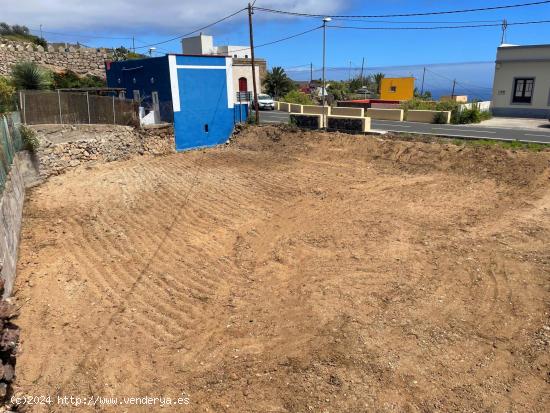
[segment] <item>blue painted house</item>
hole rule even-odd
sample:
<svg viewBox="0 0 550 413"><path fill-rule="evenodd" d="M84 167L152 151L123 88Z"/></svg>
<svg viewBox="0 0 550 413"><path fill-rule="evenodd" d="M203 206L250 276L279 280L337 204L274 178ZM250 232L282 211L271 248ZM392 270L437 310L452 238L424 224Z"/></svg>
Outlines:
<svg viewBox="0 0 550 413"><path fill-rule="evenodd" d="M141 105L155 112L161 121L174 123L176 150L182 150L216 145L226 142L230 136L236 123L247 120L248 106L236 104L232 81L232 59L224 56L203 56L171 54L161 57L106 63L107 83L109 87L117 87L126 89L126 97L139 101Z"/></svg>

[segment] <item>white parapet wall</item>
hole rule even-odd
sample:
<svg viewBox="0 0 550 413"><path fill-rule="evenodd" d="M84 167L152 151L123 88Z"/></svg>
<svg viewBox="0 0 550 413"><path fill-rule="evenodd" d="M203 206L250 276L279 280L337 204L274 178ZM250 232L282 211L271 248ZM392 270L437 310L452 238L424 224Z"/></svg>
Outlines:
<svg viewBox="0 0 550 413"><path fill-rule="evenodd" d="M370 131L371 127L371 118L367 117L347 116L329 115L327 118L327 128L330 130L334 130L354 132L366 132Z"/></svg>
<svg viewBox="0 0 550 413"><path fill-rule="evenodd" d="M286 112L290 112L290 104L286 102L279 102L278 109L280 111Z"/></svg>
<svg viewBox="0 0 550 413"><path fill-rule="evenodd" d="M330 113L331 115L340 116L362 117L366 116L365 115L364 111L365 112L364 108L348 107L332 107Z"/></svg>
<svg viewBox="0 0 550 413"><path fill-rule="evenodd" d="M437 123L442 123L446 124L450 123L451 117L451 111L443 111L421 110L407 110L407 121L411 122L430 123L435 123L436 115L441 113L443 116L442 120Z"/></svg>
<svg viewBox="0 0 550 413"><path fill-rule="evenodd" d="M301 128L310 129L319 129L323 127L323 116L319 114L290 113L290 122Z"/></svg>
<svg viewBox="0 0 550 413"><path fill-rule="evenodd" d="M322 107L324 106L308 105L303 105L303 112L301 113L308 114L317 114L322 115L323 113L326 115L330 115L331 113L331 108L328 106Z"/></svg>
<svg viewBox="0 0 550 413"><path fill-rule="evenodd" d="M292 104L292 103L288 105L290 106L289 111L291 113L295 113L299 114L304 113L303 110L303 105L297 104Z"/></svg>
<svg viewBox="0 0 550 413"><path fill-rule="evenodd" d="M368 108L367 111L366 116L373 119L382 120L403 121L404 117L404 109L390 109L372 108Z"/></svg>

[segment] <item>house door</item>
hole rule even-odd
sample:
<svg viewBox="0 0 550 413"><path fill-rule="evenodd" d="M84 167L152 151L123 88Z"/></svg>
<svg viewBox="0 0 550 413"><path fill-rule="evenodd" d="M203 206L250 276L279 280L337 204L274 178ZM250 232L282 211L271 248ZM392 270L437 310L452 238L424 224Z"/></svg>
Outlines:
<svg viewBox="0 0 550 413"><path fill-rule="evenodd" d="M242 77L240 78L239 79L239 92L247 92L248 90L247 78L243 77Z"/></svg>

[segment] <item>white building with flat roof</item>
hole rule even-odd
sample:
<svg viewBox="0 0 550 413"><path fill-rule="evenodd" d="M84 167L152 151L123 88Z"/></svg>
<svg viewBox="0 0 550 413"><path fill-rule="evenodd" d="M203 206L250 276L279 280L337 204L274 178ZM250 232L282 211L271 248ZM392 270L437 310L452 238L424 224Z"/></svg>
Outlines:
<svg viewBox="0 0 550 413"><path fill-rule="evenodd" d="M182 39L182 53L192 55L219 55L232 57L233 87L236 92L245 92L240 94L235 93L235 102L239 101L239 97L242 99L244 95L248 94L252 95L253 89L253 79L252 68L250 60L250 47L246 46L225 45L219 46L215 46L213 36L201 34L200 35ZM265 59L256 59L256 71L255 75L257 84L258 94L262 89L262 82L263 74L265 74L267 65Z"/></svg>
<svg viewBox="0 0 550 413"><path fill-rule="evenodd" d="M550 118L550 45L533 45L521 46L502 44L497 50L493 90L492 111L495 116Z"/></svg>
<svg viewBox="0 0 550 413"><path fill-rule="evenodd" d="M219 46L214 46L214 40L213 36L201 34L200 35L182 39L182 49L184 54L199 55L211 55L216 54L241 59L248 59L251 57L250 46L223 45Z"/></svg>

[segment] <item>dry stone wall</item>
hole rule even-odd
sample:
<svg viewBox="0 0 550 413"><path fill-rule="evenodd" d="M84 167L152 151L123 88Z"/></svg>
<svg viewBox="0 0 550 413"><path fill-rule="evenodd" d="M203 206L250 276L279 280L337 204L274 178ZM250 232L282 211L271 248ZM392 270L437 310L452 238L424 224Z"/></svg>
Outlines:
<svg viewBox="0 0 550 413"><path fill-rule="evenodd" d="M104 62L108 57L108 53L107 49L98 49L79 47L73 47L66 48L62 46L56 47L50 45L45 49L44 47L30 43L17 42L5 39L0 39L0 75L9 75L12 66L18 62L23 61L31 61L55 71L70 70L80 75L93 75L105 78Z"/></svg>
<svg viewBox="0 0 550 413"><path fill-rule="evenodd" d="M90 162L107 162L127 159L139 155L163 155L175 152L174 133L172 125L142 129L136 129L132 127L111 125L36 125L31 127L36 131L40 142L40 146L36 154L39 164L40 179L44 179Z"/></svg>

